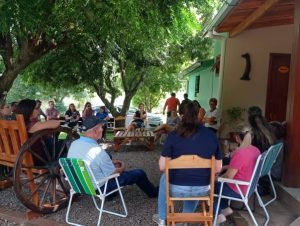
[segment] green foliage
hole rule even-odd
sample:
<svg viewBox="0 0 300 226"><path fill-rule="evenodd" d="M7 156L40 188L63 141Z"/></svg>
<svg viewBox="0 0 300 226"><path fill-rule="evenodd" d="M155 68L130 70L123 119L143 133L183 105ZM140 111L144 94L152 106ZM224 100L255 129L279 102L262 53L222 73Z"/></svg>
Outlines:
<svg viewBox="0 0 300 226"><path fill-rule="evenodd" d="M239 120L243 120L242 117L243 112L247 111L246 110L245 108L242 108L238 106L237 106L230 108L226 110L228 117L229 121L231 124L235 123Z"/></svg>
<svg viewBox="0 0 300 226"><path fill-rule="evenodd" d="M92 0L86 1L29 1L21 0L17 2L4 1L0 8L0 17L5 18L0 24L0 34L10 33L14 42L15 54L22 51L17 46L21 46L19 40L28 40L28 36L33 37L35 45L47 41L56 46L51 51L35 56L34 60L40 59L34 63L30 62L24 74L28 82L41 85L42 89L50 87L61 87L70 93L60 93L59 96L67 96L71 93L82 94L84 90L96 91L104 103L114 112L113 106L116 98L125 92L123 115L126 111L132 98L140 87L139 92L150 93L153 100L149 102L150 109L157 104L158 100L164 93L179 88L179 82L174 75L187 62L197 59L205 59L209 53L210 42L201 36L202 24L206 22L212 10L212 0L187 0L171 1L125 0L103 1ZM58 93L58 89L54 88L50 93ZM173 88L169 87L171 83Z"/></svg>

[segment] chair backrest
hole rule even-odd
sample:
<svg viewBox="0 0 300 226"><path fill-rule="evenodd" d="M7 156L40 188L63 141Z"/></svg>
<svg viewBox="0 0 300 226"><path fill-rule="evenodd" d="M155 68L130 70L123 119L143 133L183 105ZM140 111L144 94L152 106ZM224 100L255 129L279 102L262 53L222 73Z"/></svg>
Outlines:
<svg viewBox="0 0 300 226"><path fill-rule="evenodd" d="M271 171L273 165L276 161L277 157L279 153L282 149L283 145L283 143L279 143L275 145L273 145L268 149L266 158L264 162L260 176L261 177L269 174Z"/></svg>
<svg viewBox="0 0 300 226"><path fill-rule="evenodd" d="M16 115L16 120L0 120L0 163L3 165L9 166L13 166L15 162L20 149L23 144L27 141L28 137L28 136L24 120L23 115Z"/></svg>
<svg viewBox="0 0 300 226"><path fill-rule="evenodd" d="M125 127L125 119L127 119L123 116L119 115L120 116L116 116L115 119L114 117L115 123L114 127L116 128Z"/></svg>
<svg viewBox="0 0 300 226"><path fill-rule="evenodd" d="M80 159L70 158L60 158L59 161L60 164L63 169L66 176L67 177L70 184L75 193L79 193L94 196L96 195L96 192L92 182L92 179L90 175L91 173L87 165L84 161Z"/></svg>
<svg viewBox="0 0 300 226"><path fill-rule="evenodd" d="M169 198L169 170L174 169L201 169L205 168L210 169L210 180L209 207L213 206L214 187L215 175L215 155L214 157L213 155L211 159L205 159L200 157L196 155L183 155L175 159L170 160L166 160L165 169L166 181L167 201ZM213 215L213 208L209 208L209 214Z"/></svg>
<svg viewBox="0 0 300 226"><path fill-rule="evenodd" d="M255 191L255 190L257 187L258 180L259 180L262 169L265 159L267 155L267 152L262 153L264 154L259 155L256 161L256 162L250 181L250 185L249 185L245 196L249 198Z"/></svg>

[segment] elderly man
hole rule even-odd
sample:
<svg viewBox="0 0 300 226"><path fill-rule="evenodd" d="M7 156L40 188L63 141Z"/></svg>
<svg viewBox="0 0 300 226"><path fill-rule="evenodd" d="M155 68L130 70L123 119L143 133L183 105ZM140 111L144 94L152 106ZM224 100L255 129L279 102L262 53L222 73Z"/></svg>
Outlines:
<svg viewBox="0 0 300 226"><path fill-rule="evenodd" d="M153 198L157 197L158 193L158 187L155 187L149 180L146 174L143 170L139 169L125 171L124 163L118 160L111 160L110 156L97 144L97 140L102 137L102 128L103 124L101 120L95 116L91 116L84 121L82 126L83 132L83 136L80 137L80 139L73 141L68 152L68 158L77 158L85 160L92 170L96 180L98 181L114 173L120 173L118 179L120 186L123 186L136 184L148 197ZM107 193L117 188L115 180L109 180L107 187Z"/></svg>

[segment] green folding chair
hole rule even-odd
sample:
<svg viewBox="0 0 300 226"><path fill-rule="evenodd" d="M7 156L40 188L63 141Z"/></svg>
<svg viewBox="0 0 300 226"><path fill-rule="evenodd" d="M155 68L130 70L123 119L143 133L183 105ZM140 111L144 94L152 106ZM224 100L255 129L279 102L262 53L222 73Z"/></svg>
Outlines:
<svg viewBox="0 0 300 226"><path fill-rule="evenodd" d="M100 181L96 181L96 180L88 164L84 160L71 158L60 158L59 163L61 166L71 187L70 192L70 198L66 215L66 223L73 225L81 225L76 223L69 221L69 214L71 207L73 196L76 194L82 194L91 196L96 207L99 212L99 216L97 225L99 226L101 221L102 213L106 213L122 217L127 217L128 214L124 199L117 178L120 174L114 174L109 176L105 178ZM125 213L123 214L106 210L104 208L105 198L109 195L116 192L120 192L119 193ZM117 185L116 189L107 193L107 184L110 179L115 179ZM101 201L101 207L97 203L95 197L98 197ZM104 189L102 192L99 186L104 184ZM94 184L96 187L95 189ZM98 192L95 191L98 190Z"/></svg>

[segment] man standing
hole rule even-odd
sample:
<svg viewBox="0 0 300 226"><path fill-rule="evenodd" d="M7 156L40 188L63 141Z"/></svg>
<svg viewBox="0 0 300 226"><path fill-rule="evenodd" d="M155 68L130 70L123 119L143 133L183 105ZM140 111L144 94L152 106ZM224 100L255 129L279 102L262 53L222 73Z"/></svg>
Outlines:
<svg viewBox="0 0 300 226"><path fill-rule="evenodd" d="M205 124L206 128L207 127L216 133L217 133L218 130L220 126L220 117L218 109L216 108L217 104L217 99L215 98L211 98L209 101L210 108L206 113L203 120Z"/></svg>
<svg viewBox="0 0 300 226"><path fill-rule="evenodd" d="M179 114L182 115L184 111L185 106L192 101L189 99L188 100L188 95L186 92L184 95L184 99L181 103L179 107Z"/></svg>
<svg viewBox="0 0 300 226"><path fill-rule="evenodd" d="M176 95L175 93L171 93L171 97L166 100L163 110L163 114L165 114L165 110L167 106L167 117L170 117L172 111L176 111L177 113L177 108L179 107L180 103L178 99L177 100Z"/></svg>
<svg viewBox="0 0 300 226"><path fill-rule="evenodd" d="M99 181L105 177L115 173L120 173L118 180L120 186L123 186L136 184L148 197L152 198L157 197L158 193L158 187L155 187L149 180L146 174L143 170L139 169L125 171L125 167L124 163L118 160L112 161L109 155L97 144L97 140L102 137L102 131L103 121L95 116L92 116L83 121L82 130L83 128L83 136L80 137L80 139L73 141L68 152L68 158L77 158L85 160L91 169L95 177L96 181ZM107 188L107 193L117 188L116 181L113 179L108 181ZM104 189L103 185L99 185L100 189Z"/></svg>

